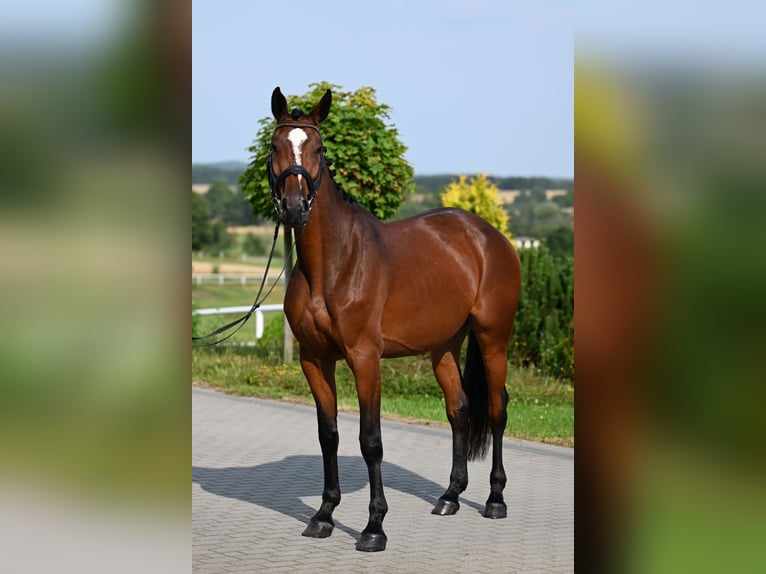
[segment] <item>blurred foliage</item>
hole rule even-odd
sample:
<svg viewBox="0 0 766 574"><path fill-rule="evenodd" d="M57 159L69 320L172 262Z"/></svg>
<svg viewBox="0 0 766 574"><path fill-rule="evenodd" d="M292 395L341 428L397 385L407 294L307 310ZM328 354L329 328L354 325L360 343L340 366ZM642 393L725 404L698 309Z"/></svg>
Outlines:
<svg viewBox="0 0 766 574"><path fill-rule="evenodd" d="M523 177L519 176L509 177L493 176L488 176L489 181L501 190L514 190L536 192L543 192L547 190L558 189L573 191L574 187L574 180L542 177ZM458 174L421 175L417 174L413 177L417 193L430 194L437 194L455 178Z"/></svg>
<svg viewBox="0 0 766 574"><path fill-rule="evenodd" d="M247 167L247 164L234 161L230 162L206 163L192 164L192 169L191 174L192 180L192 184L209 184L216 181L222 181L231 186L237 186L240 177Z"/></svg>
<svg viewBox="0 0 766 574"><path fill-rule="evenodd" d="M560 233L560 227L573 227L574 219L573 214L562 209L574 207L574 181L570 179L557 179L537 177L500 177L487 175L487 185L497 189L498 193L510 191L518 192L513 201L502 206L509 217L507 226L509 234L514 237L529 236L545 240L551 233ZM442 205L441 195L446 187L452 185L460 175L418 175L414 176L415 193L403 202L395 218L402 219ZM554 190L564 191L564 195L555 195L549 201L545 192Z"/></svg>
<svg viewBox="0 0 766 574"><path fill-rule="evenodd" d="M193 251L197 251L206 246L214 243L214 239L210 211L207 202L199 194L192 192L191 200L192 224L192 237L191 242Z"/></svg>
<svg viewBox="0 0 766 574"><path fill-rule="evenodd" d="M507 208L510 218L510 227L515 236L528 236L543 238L564 225L571 225L571 219L566 217L561 208L563 201L547 200L545 190L523 190Z"/></svg>
<svg viewBox="0 0 766 574"><path fill-rule="evenodd" d="M332 90L332 106L328 117L320 126L323 142L327 150L327 157L335 162L331 168L336 170L335 181L360 204L364 206L379 219L384 220L393 216L407 194L413 190L413 169L403 157L406 148L400 141L396 128L387 124L390 107L377 102L375 90L365 86L353 92L342 91L341 86L322 82L310 84L309 92L301 96L291 96L287 98L291 107L296 106L308 112L317 104L327 89ZM273 118L264 118L253 145L249 149L253 160L240 178L241 190L252 204L257 215L274 220L275 212L269 190L266 166L272 135L277 123Z"/></svg>
<svg viewBox="0 0 766 574"><path fill-rule="evenodd" d="M489 181L486 174L479 174L471 179L461 174L457 181L450 182L441 193L441 199L443 207L450 207L459 208L482 217L509 239L512 239L508 227L508 216L502 206L497 187Z"/></svg>
<svg viewBox="0 0 766 574"><path fill-rule="evenodd" d="M23 11L27 22L16 26L13 10L4 11L0 95L0 306L4 326L0 339L0 492L5 504L0 530L8 548L28 548L30 541L47 539L46 553L24 552L19 564L4 551L3 571L105 571L92 567L105 546L130 558L115 567L120 571L147 571L158 567L165 572L188 571L188 536L183 543L180 569L167 560L178 560L178 538L165 530L179 524L188 532L190 433L189 387L183 385L189 316L180 280L188 281L188 167L172 144L188 132L188 85L175 85L188 69L188 60L179 63L175 32L184 16L159 3L118 1L101 6L98 19L89 18L82 5L59 7L44 3ZM52 515L63 538L41 534ZM134 533L155 531L151 545ZM87 555L90 559L67 561L59 557ZM38 504L33 512L23 511L28 501ZM6 501L14 501L14 514L8 514ZM53 18L63 8L68 18Z"/></svg>
<svg viewBox="0 0 766 574"><path fill-rule="evenodd" d="M216 180L210 186L206 193L200 195L209 206L211 218L220 220L227 225L236 226L244 226L251 225L255 223L252 207L242 195L233 187L221 180Z"/></svg>
<svg viewBox="0 0 766 574"><path fill-rule="evenodd" d="M589 448L583 484L595 485L596 499L587 502L594 525L607 524L608 531L593 543L598 552L615 551L605 558L629 572L763 572L766 566L760 542L766 537L766 507L763 404L766 400L766 370L763 362L766 276L762 249L766 233L766 163L764 153L766 85L761 64L755 71L741 57L727 66L726 55L706 33L693 35L706 44L705 51L688 50L674 58L655 50L637 61L603 61L603 53L578 69L575 93L578 190L578 213L598 214L578 224L578 270L590 270L578 278L578 386L578 435ZM744 39L741 27L732 28L740 48ZM716 54L714 63L704 54Z"/></svg>
<svg viewBox="0 0 766 574"><path fill-rule="evenodd" d="M268 255L272 246L272 242L268 236L255 234L256 233L247 233L242 236L241 247L243 253L249 255ZM280 257L283 253L283 252L281 243L277 243L275 247L275 254Z"/></svg>

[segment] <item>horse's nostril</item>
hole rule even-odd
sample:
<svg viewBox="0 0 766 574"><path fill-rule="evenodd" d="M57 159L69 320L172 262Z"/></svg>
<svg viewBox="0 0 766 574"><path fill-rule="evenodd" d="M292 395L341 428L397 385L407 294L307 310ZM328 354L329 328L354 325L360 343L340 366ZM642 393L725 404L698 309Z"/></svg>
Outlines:
<svg viewBox="0 0 766 574"><path fill-rule="evenodd" d="M303 198L302 201L302 207L304 212L307 211L308 211L308 203L307 199Z"/></svg>
<svg viewBox="0 0 766 574"><path fill-rule="evenodd" d="M281 206L283 210L286 210L287 208L287 199L283 197L281 200Z"/></svg>

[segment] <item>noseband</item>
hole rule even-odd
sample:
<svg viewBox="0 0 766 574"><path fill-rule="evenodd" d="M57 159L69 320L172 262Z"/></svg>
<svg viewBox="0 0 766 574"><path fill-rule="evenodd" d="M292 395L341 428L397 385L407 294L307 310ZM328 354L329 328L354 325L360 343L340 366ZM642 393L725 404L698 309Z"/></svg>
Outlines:
<svg viewBox="0 0 766 574"><path fill-rule="evenodd" d="M283 215L280 208L280 195L277 193L287 177L291 175L300 175L307 179L309 189L309 193L306 199L307 207L309 213L316 199L321 182L326 163L325 155L326 149L323 145L319 151L320 158L319 169L316 181L305 168L299 165L291 165L284 169L280 174L275 177L273 172L272 161L273 151L269 153L267 164L270 192L277 212L277 216L281 219ZM287 123L277 124L275 130L284 127L306 128L313 129L319 133L318 127L309 124Z"/></svg>

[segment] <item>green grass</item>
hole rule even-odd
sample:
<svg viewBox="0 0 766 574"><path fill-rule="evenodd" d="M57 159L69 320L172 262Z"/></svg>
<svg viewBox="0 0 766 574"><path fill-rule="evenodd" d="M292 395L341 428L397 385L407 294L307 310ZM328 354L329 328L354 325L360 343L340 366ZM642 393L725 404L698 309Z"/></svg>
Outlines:
<svg viewBox="0 0 766 574"><path fill-rule="evenodd" d="M216 254L192 255L192 262L207 263L214 265L232 264L237 265L250 265L254 267L265 267L268 260L268 254L262 255L248 255L244 261L240 255L233 255L225 253L222 257ZM271 267L281 268L284 263L282 257L275 254Z"/></svg>
<svg viewBox="0 0 766 574"><path fill-rule="evenodd" d="M281 364L281 346L265 344L252 349L233 348L194 349L192 355L192 378L196 383L216 388L232 394L302 402L313 405L313 400L298 363ZM573 430L574 412L572 387L556 381L547 380L530 368L520 369L511 367L507 386L510 398L506 431L507 436L569 446L574 445ZM447 424L443 395L434 378L428 357L412 357L382 361L382 413L387 417L402 420ZM339 361L336 375L339 407L343 410L358 411L357 400L353 378L347 366Z"/></svg>
<svg viewBox="0 0 766 574"><path fill-rule="evenodd" d="M196 308L219 307L228 306L251 305L258 292L259 284L250 284L245 286L239 285L192 285L192 305ZM284 284L281 282L275 286L265 303L271 304L282 303L284 298ZM274 280L269 280L264 287L264 295L271 287ZM216 320L221 321L220 316Z"/></svg>

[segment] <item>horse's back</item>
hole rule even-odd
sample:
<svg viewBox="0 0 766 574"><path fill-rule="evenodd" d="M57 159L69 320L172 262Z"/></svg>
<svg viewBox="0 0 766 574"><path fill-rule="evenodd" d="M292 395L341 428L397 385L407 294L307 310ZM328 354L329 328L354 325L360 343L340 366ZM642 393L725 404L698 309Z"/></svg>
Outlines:
<svg viewBox="0 0 766 574"><path fill-rule="evenodd" d="M508 239L483 218L463 210L454 208L437 208L403 220L386 224L387 238L391 253L406 259L416 255L419 260L430 260L431 264L450 262L472 271L472 276L476 278L489 277L513 284L520 284L520 263L515 249ZM441 272L450 272L447 268Z"/></svg>

